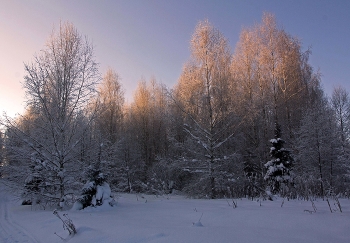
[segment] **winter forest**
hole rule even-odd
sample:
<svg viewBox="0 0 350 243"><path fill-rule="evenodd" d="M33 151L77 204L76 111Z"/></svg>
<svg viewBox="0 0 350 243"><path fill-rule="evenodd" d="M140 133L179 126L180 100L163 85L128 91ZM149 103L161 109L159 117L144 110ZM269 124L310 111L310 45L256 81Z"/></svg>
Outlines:
<svg viewBox="0 0 350 243"><path fill-rule="evenodd" d="M142 193L160 195L178 192L193 198L250 198L271 199L274 194L289 199L329 198L350 197L350 97L348 91L341 87L335 87L331 95L327 96L322 87L320 72L314 69L308 61L312 51L304 48L299 39L291 35L279 25L273 14L265 13L260 23L250 27L242 29L238 43L231 47L223 34L207 20L200 21L195 28L189 44L191 52L174 87L167 87L154 78L140 80L131 103L125 102L124 91L118 71L110 69L104 74L100 73L92 43L70 23L61 23L48 39L42 50L33 56L31 61L25 60L23 87L26 92L26 112L14 118L6 116L1 120L2 130L0 135L0 172L3 182L27 204L55 205L79 203L78 208L102 204L103 196L111 192Z"/></svg>

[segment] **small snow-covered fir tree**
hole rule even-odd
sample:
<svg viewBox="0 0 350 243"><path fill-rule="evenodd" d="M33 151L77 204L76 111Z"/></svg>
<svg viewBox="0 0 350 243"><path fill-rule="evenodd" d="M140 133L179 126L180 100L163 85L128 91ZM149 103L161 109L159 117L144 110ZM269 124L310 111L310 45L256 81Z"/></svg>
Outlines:
<svg viewBox="0 0 350 243"><path fill-rule="evenodd" d="M293 165L293 158L288 150L283 147L285 142L285 141L281 139L281 132L280 125L276 123L275 126L275 138L270 140L271 146L270 151L271 160L265 164L267 171L264 178L268 183L271 193L275 194L281 191L282 185L287 186L292 182L291 173L291 169Z"/></svg>
<svg viewBox="0 0 350 243"><path fill-rule="evenodd" d="M82 189L81 196L77 200L73 207L74 209L79 210L91 206L99 206L103 204L106 199L111 199L111 190L109 185L106 181L106 177L104 175L98 168L90 166L85 173L89 179Z"/></svg>

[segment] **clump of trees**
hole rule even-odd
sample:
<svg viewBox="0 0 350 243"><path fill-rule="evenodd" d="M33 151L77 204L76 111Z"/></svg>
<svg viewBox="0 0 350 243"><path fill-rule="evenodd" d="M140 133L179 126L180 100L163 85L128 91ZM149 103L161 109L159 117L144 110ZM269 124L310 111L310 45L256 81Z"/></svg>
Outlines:
<svg viewBox="0 0 350 243"><path fill-rule="evenodd" d="M315 72L309 62L310 50L303 51L301 42L278 25L273 15L265 13L260 24L242 30L239 40L233 53L223 34L207 20L199 22L190 41L191 56L184 66L177 84L171 90L153 79L140 81L131 103L125 104L120 75L110 68L101 79L90 42L79 34L72 24L61 24L59 28L50 38L43 52L34 57L34 62L25 65L26 74L24 84L27 96L27 112L15 119L5 117L2 122L5 127L4 136L0 136L2 165L2 174L6 182L20 190L23 197L39 202L47 201L56 203L80 191L83 185L100 175L106 175L112 189L125 192L169 193L175 190L185 192L192 196L212 198L225 197L264 197L268 189L283 196L305 198L320 196L349 195L349 171L350 145L349 141L350 101L348 92L342 87L335 88L330 98L323 93L319 72ZM83 173L86 169L95 166L98 173L94 178ZM96 181L91 193L86 195L85 206L90 204L96 189Z"/></svg>

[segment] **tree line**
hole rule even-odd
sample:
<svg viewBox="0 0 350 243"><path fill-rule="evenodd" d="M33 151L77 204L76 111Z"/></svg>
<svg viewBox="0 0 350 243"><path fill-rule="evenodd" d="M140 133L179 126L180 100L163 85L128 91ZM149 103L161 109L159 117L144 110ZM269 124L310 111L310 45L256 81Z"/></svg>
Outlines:
<svg viewBox="0 0 350 243"><path fill-rule="evenodd" d="M120 76L111 68L101 78L91 43L70 23L61 24L48 40L44 49L29 63L25 64L25 76L23 84L26 94L27 110L15 119L5 116L1 122L5 129L0 137L1 155L1 174L5 182L15 188L22 198L29 198L38 202L58 202L78 193L87 181L91 171L103 172L114 191L126 192L169 193L175 190L197 197L217 198L222 197L266 197L270 193L295 198L307 199L312 197L349 196L350 136L350 100L348 91L341 87L336 87L329 98L322 89L320 75L309 63L310 50L303 51L300 40L279 27L273 15L265 12L261 22L252 27L244 28L233 53L225 36L207 20L198 23L190 41L191 56L184 65L177 84L170 89L153 78L139 81L132 103L126 104Z"/></svg>

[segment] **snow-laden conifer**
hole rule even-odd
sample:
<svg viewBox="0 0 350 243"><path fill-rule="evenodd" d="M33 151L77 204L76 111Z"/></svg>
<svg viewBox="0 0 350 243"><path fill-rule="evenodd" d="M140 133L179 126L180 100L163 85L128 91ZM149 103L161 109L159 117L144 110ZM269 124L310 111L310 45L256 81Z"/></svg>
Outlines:
<svg viewBox="0 0 350 243"><path fill-rule="evenodd" d="M73 209L79 210L91 206L98 206L103 205L104 201L111 198L111 190L109 184L107 183L105 175L96 167L89 166L85 172L89 180L87 181L82 190L81 196L78 198L73 207Z"/></svg>
<svg viewBox="0 0 350 243"><path fill-rule="evenodd" d="M268 183L268 185L272 193L277 193L282 191L283 186L287 186L292 183L291 171L293 164L293 158L290 153L290 151L284 148L285 141L281 139L281 131L280 126L276 122L275 127L275 138L270 140L271 146L270 151L271 160L265 164L267 171L264 178Z"/></svg>

